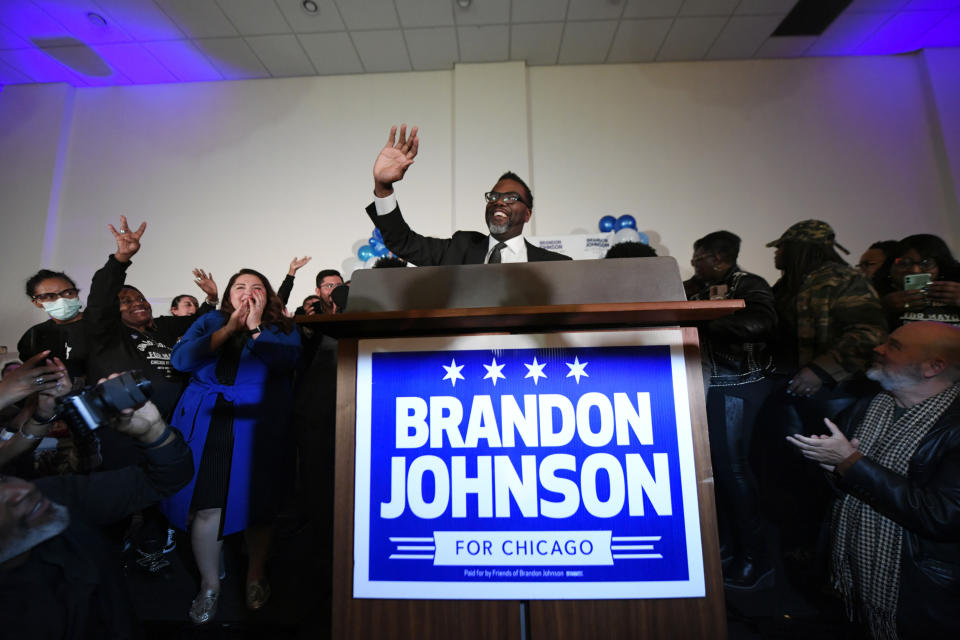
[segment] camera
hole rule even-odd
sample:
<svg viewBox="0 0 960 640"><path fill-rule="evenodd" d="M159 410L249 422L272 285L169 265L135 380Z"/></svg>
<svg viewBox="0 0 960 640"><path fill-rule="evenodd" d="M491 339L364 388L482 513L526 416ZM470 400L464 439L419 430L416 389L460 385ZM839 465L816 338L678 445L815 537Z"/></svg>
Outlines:
<svg viewBox="0 0 960 640"><path fill-rule="evenodd" d="M59 413L74 433L94 430L120 414L124 409L134 409L143 405L152 396L152 383L138 371L130 371L93 386L87 387L78 392L69 394L58 400Z"/></svg>

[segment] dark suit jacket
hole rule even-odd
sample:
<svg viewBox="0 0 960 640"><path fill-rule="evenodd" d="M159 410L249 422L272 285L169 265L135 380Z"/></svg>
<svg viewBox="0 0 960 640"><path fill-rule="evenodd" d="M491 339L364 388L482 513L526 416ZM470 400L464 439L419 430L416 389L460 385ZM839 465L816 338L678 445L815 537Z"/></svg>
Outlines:
<svg viewBox="0 0 960 640"><path fill-rule="evenodd" d="M475 231L456 231L452 238L442 239L422 236L413 231L402 217L399 207L385 215L378 215L374 202L365 209L374 224L381 232L385 244L393 253L418 266L483 264L489 247L489 236ZM570 260L570 257L534 246L525 240L528 262L563 260Z"/></svg>

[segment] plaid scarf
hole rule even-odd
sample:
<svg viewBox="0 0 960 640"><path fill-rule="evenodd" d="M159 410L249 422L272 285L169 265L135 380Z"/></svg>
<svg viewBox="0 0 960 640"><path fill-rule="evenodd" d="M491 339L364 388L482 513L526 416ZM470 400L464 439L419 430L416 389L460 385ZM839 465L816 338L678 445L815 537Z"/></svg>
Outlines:
<svg viewBox="0 0 960 640"><path fill-rule="evenodd" d="M834 506L833 517L834 544L832 550L833 577L835 586L842 594L851 620L855 606L859 605L874 638L897 639L896 617L901 573L902 527L873 509L870 505L846 493ZM873 462L892 472L906 477L910 460L924 437L950 405L960 396L960 382L910 408L898 419L894 421L895 399L887 392L879 393L871 402L854 435L860 440L859 450Z"/></svg>

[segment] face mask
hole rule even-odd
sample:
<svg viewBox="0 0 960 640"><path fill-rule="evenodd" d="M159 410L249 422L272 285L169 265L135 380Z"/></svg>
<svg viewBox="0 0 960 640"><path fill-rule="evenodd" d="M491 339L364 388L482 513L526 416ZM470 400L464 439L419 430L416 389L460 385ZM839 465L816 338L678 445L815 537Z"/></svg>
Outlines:
<svg viewBox="0 0 960 640"><path fill-rule="evenodd" d="M82 306L81 301L77 298L70 299L64 298L60 298L53 302L44 302L42 305L47 314L56 320L64 321L73 318L80 310Z"/></svg>

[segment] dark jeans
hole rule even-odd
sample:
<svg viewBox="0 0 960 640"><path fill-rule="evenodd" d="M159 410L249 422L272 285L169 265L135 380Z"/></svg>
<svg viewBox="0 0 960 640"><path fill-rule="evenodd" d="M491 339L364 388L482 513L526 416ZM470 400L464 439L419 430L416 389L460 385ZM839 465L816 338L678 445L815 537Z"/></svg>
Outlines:
<svg viewBox="0 0 960 640"><path fill-rule="evenodd" d="M773 386L773 382L766 378L753 382L736 386L712 387L708 390L707 401L708 426L717 500L721 541L733 554L757 556L764 553L763 527L757 484L749 459L752 439L761 409Z"/></svg>

